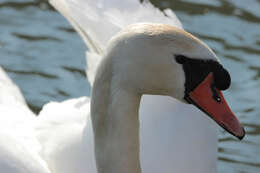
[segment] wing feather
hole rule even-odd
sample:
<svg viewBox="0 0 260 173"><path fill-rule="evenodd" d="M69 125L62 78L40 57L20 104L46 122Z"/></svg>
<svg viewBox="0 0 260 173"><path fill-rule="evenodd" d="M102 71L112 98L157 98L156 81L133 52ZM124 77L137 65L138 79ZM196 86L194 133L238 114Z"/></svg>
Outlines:
<svg viewBox="0 0 260 173"><path fill-rule="evenodd" d="M111 37L128 25L135 23L146 22L163 23L182 28L182 26L180 22L172 10L168 9L161 11L155 7L148 1L141 2L137 0L91 0L49 0L52 5L71 23L75 30L79 33L89 49L86 54L87 58L87 75L90 82L92 84L95 74L98 65L102 58L102 53Z"/></svg>

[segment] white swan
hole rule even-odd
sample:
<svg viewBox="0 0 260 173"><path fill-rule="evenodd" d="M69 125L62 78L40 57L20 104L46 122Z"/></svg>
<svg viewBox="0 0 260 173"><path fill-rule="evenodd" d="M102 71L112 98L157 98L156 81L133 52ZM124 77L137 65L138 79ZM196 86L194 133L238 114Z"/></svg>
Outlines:
<svg viewBox="0 0 260 173"><path fill-rule="evenodd" d="M140 109L140 138L141 142L140 147L140 158L143 172L172 172L172 170L179 172L216 172L216 163L217 141L216 132L211 121L204 116L194 114L202 114L189 106L180 104L171 98L167 97L153 96L147 96L143 98ZM88 74L91 84L95 75L95 63L102 58L102 53L108 40L117 32L122 28L129 24L137 22L149 21L167 23L181 28L179 21L169 10L165 12L169 17L166 17L149 3L141 4L137 1L108 1L75 1L71 0L65 1L60 0L50 1L73 25L83 38L90 48L87 53L89 69ZM74 170L78 172L96 172L95 167L95 163L93 150L92 129L89 116L85 128L77 123L84 117L79 115L79 121L74 117L75 123L70 122L72 118L65 119L70 121L65 125L61 120L52 119L57 123L61 123L58 129L59 133L54 133L53 137L43 140L46 146L43 155L52 170L59 172L70 172ZM70 110L63 110L65 107L69 109L74 108L87 109L83 99L79 105L75 99L73 104L68 102L60 104L47 105L40 115L41 118L48 114L53 117L56 117L57 105L62 109L61 116ZM185 53L190 54L193 58L198 57L205 58L209 57L216 60L214 55L208 48L203 52L190 52L186 49ZM51 127L49 131L41 136L47 136L53 132ZM151 34L158 32L165 27L156 30L151 30ZM51 119L45 117L46 124L52 124L47 122ZM177 51L183 52L184 46ZM137 50L130 53L134 56ZM142 33L142 27L137 31ZM186 39L180 36L180 39ZM191 46L192 43L186 43ZM80 113L84 114L85 110Z"/></svg>
<svg viewBox="0 0 260 173"><path fill-rule="evenodd" d="M187 86L183 85L189 81L183 64L186 59L200 63L199 59L210 60L218 67L216 56L210 49L197 39L184 31L167 25L153 24L138 24L127 28L114 38L105 54L97 76L92 97L92 116L94 122L97 164L100 172L140 172L140 165L143 172L192 172L214 172L216 168L216 135L209 120L200 115L188 115L191 114L201 114L190 107L181 105L170 98L155 96L146 96L142 101L140 111L140 149L139 145L139 129L137 112L141 94L154 94L169 95L181 100L183 99ZM33 153L38 157L39 150L52 173L80 172L96 172L92 126L89 116L85 114L89 111L89 98L81 98L59 103L51 103L46 105L35 122L35 131L42 148ZM71 1L73 9L69 7L62 1L53 1L84 37L86 42L92 46L88 56L97 59L105 48L99 41L106 41L104 37L94 33L92 38L87 37L86 33L91 34L91 31L84 30L80 20L90 20L89 16L84 18L81 10L74 14L71 9L79 10L88 6L94 11L91 16L94 22L102 13L98 15L95 10L104 7L101 0L97 7L88 1L79 5ZM227 129L239 137L243 136L243 132L235 119L231 119L235 124L224 124ZM113 28L113 23L109 23L109 19L113 19L113 9L110 13L103 11L108 17L106 24L110 24L111 32L116 32ZM138 7L154 13L153 7L147 3L143 8L139 3ZM41 160L34 165L45 165L41 170L48 171L44 161ZM94 74L95 68L90 70L88 74ZM210 108L205 107L205 111L212 113ZM167 19L157 11L157 16ZM195 85L202 83L206 76ZM137 3L128 3L127 5L137 5ZM201 72L208 73L207 68ZM194 98L190 95L199 104L203 104ZM176 62L175 55L180 59ZM190 57L191 59L183 57L183 55ZM213 103L217 102L210 97ZM111 118L102 118L104 115ZM194 80L190 85L194 85ZM215 120L220 123L220 119Z"/></svg>
<svg viewBox="0 0 260 173"><path fill-rule="evenodd" d="M177 128L172 126L177 119L171 119L166 115L144 115L148 110L141 110L140 123L138 113L141 94L158 94L171 96L182 101L186 100L198 106L213 118L219 124L237 137L242 138L244 134L243 129L226 104L221 92L215 88L226 89L230 83L229 75L225 69L219 64L214 53L204 44L196 38L181 29L162 24L141 23L129 26L114 37L109 45L96 75L91 98L91 122L89 114L85 125L84 113L88 112L89 101L85 98L78 100L72 100L61 104L55 103L46 106L39 116L40 124L37 130L43 145L43 156L52 172L61 172L65 173L74 172L96 172L95 156L98 172L107 172L111 173L132 172L140 173L142 167L142 172L186 172L204 170L195 166L199 162L187 163L188 158L180 158L182 162L177 159L182 156L183 148L175 141L175 137L187 138L182 131L174 132ZM212 143L208 137L201 138L197 131L198 127L193 128L187 140L191 148L199 143L204 147ZM203 155L205 150L201 149L196 158L206 160ZM194 122L187 122L180 125L187 128ZM154 109L144 100L142 104L148 104L143 109ZM207 170L214 171L212 165L205 165ZM76 110L78 115L70 115ZM157 102L164 101L156 97ZM185 166L177 166L176 162ZM179 148L175 149L176 142ZM179 154L176 159L175 153ZM194 152L189 155L193 157ZM93 133L95 143L93 143ZM93 124L94 134L92 130Z"/></svg>

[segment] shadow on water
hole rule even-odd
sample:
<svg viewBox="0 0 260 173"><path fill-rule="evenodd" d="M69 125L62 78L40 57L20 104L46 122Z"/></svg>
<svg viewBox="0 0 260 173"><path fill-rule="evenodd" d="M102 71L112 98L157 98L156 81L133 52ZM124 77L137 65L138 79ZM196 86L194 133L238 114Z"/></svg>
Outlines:
<svg viewBox="0 0 260 173"><path fill-rule="evenodd" d="M243 141L238 141L226 133L220 135L219 142L219 172L224 173L255 173L260 172L260 97L260 22L260 0L217 0L213 1L209 0L167 0L163 1L157 0L151 0L153 4L161 9L170 8L174 10L182 22L185 29L206 42L216 53L227 69L229 69L232 77L232 84L230 90L224 93L233 110L239 117L246 129L247 135ZM35 112L39 112L43 104L51 100L58 101L66 99L90 94L90 86L86 80L85 69L85 59L84 55L85 49L83 42L64 18L59 15L45 0L2 0L0 3L0 63L14 80L21 88L31 109Z"/></svg>
<svg viewBox="0 0 260 173"><path fill-rule="evenodd" d="M12 33L12 34L20 39L23 39L29 41L34 41L32 42L38 41L47 40L58 41L62 41L57 38L48 36L49 37L45 36L33 36L17 33Z"/></svg>

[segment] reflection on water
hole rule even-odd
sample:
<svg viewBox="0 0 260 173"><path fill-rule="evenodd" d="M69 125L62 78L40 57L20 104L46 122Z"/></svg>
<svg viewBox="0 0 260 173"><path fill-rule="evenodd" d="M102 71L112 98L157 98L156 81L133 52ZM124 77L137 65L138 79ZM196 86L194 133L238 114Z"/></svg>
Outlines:
<svg viewBox="0 0 260 173"><path fill-rule="evenodd" d="M209 0L169 0L165 1L151 0L160 9L171 8L175 11L182 22L185 29L197 36L207 43L218 55L226 68L228 68L232 77L232 84L231 89L225 92L226 97L234 111L239 117L246 129L247 133L245 140L239 142L225 133L220 135L219 154L219 172L224 173L255 173L260 172L260 97L260 0L217 0L213 1ZM68 23L43 0L1 0L0 5L0 63L14 80L21 88L32 109L37 112L43 104L51 100L61 100L84 95L89 95L89 85L85 78L85 61L84 54L85 48L83 43L79 37Z"/></svg>

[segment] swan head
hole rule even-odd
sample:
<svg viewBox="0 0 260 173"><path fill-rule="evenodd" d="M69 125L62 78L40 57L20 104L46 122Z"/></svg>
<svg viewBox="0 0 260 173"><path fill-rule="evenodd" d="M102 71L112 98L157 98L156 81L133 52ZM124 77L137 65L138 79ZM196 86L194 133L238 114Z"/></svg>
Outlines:
<svg viewBox="0 0 260 173"><path fill-rule="evenodd" d="M122 88L141 95L143 94L166 95L174 98L183 102L193 104L216 121L219 125L238 138L242 139L245 133L243 128L228 106L221 92L221 91L229 88L231 80L228 72L221 64L214 52L205 44L197 38L185 31L165 24L158 24L142 23L129 26L111 39L107 51L107 56L111 61L112 81Z"/></svg>

